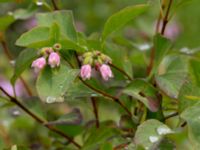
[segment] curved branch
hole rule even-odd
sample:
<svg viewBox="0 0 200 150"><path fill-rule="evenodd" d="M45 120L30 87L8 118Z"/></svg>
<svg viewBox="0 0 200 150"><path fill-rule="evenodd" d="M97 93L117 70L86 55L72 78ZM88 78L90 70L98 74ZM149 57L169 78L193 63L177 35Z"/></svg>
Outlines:
<svg viewBox="0 0 200 150"><path fill-rule="evenodd" d="M109 65L117 70L123 74L131 81L133 80L132 77L129 76L128 73L127 73L122 69L118 67L113 64L110 63Z"/></svg>
<svg viewBox="0 0 200 150"><path fill-rule="evenodd" d="M77 143L70 137L61 131L56 128L49 125L46 125L47 123L48 122L42 119L32 112L27 108L18 100L14 97L13 97L6 92L1 86L0 89L8 98L9 98L11 102L15 104L30 116L36 121L45 127L54 132L60 135L76 146L76 147L80 149L82 147Z"/></svg>
<svg viewBox="0 0 200 150"><path fill-rule="evenodd" d="M1 42L1 43L3 50L3 51L8 59L8 60L12 60L13 58L13 56L11 54L7 44L3 39ZM28 85L25 81L21 75L19 78L23 85L25 89L29 96L32 96L33 95L31 90L30 89Z"/></svg>
<svg viewBox="0 0 200 150"><path fill-rule="evenodd" d="M86 82L81 78L79 76L79 78L82 82L82 83L88 87L89 88L98 93L102 95L108 99L110 99L117 103L127 112L129 116L132 116L132 114L126 106L121 102L119 98L111 95L105 92L98 89L97 89Z"/></svg>

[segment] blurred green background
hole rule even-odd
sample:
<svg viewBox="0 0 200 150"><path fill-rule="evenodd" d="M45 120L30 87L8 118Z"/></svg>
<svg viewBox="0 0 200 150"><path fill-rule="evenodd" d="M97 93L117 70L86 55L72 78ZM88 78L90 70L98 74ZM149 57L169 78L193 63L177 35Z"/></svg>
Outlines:
<svg viewBox="0 0 200 150"><path fill-rule="evenodd" d="M89 37L95 36L95 33L101 33L105 22L109 16L127 6L137 4L150 3L151 7L146 13L127 25L124 29L114 34L112 40L118 42L118 39L125 37L125 41L121 43L127 49L133 50L130 55L130 58L135 65L137 65L136 69L135 76L144 76L145 67L148 60L141 52L145 48L145 44L147 44L147 48L152 42L152 37L155 32L155 26L159 13L159 0L77 0L57 0L59 9L63 9L72 10L74 15L75 23L77 30L85 33L85 35ZM16 107L1 98L0 105L0 149L15 144L24 146L28 146L35 150L46 149L55 150L51 145L57 145L62 148L62 143L66 144L63 139L58 138L52 139L48 138L48 131L36 123L28 116ZM169 29L169 36L174 42L174 52L180 51L188 53L194 50L200 50L200 40L199 36L200 30L200 0L188 0L188 3L177 9L168 27ZM39 1L23 0L7 0L0 0L0 28L3 21L3 16L12 15L19 18L11 24L5 32L5 38L7 42L13 58L17 57L22 49L22 48L15 46L15 41L21 34L35 26L36 24L34 16L36 12L46 12L52 5L50 0L45 1L47 5L37 5ZM71 109L69 106L81 106L84 113L84 117L86 121L91 119L94 116L91 116L92 112L91 107L88 101L84 100L82 101L70 101L65 104L53 104L44 107L48 107L44 114L51 119L56 118L61 114L68 113ZM9 83L9 80L13 74L12 63L8 60L3 52L2 47L0 47L0 84L5 85L12 94L12 89ZM111 119L115 120L119 119L117 116L114 108L115 104L111 103L109 105L102 102L101 103L104 107L102 108L105 113L100 115L101 120ZM23 76L34 91L35 91L35 77L28 71L24 71ZM21 84L18 82L19 93L19 97L27 97ZM181 134L178 138L183 137L184 139L185 134ZM132 43L131 45L127 44L127 40ZM180 149L187 145L187 143L180 148ZM112 108L113 112L108 111ZM178 4L178 0L174 2ZM35 101L39 101L36 97ZM31 106L31 103L26 105ZM108 113L110 115L104 115Z"/></svg>

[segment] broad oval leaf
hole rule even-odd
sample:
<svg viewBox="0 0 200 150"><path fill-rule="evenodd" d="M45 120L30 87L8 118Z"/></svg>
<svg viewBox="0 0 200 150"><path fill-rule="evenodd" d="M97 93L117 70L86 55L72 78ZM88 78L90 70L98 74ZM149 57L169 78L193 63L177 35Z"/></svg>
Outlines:
<svg viewBox="0 0 200 150"><path fill-rule="evenodd" d="M157 143L161 142L161 141L164 136L164 135L172 133L171 129L166 125L162 123L157 120L152 119L144 122L140 125L136 131L135 135L134 140L137 145L141 145L142 146L146 149L150 149Z"/></svg>
<svg viewBox="0 0 200 150"><path fill-rule="evenodd" d="M200 104L198 101L198 103L188 108L181 114L181 118L182 118L187 121L188 125L189 138L191 143L194 146L191 146L195 149L193 150L198 150L200 146L200 132L199 128L200 124Z"/></svg>
<svg viewBox="0 0 200 150"><path fill-rule="evenodd" d="M54 126L59 129L65 133L70 136L75 136L81 133L82 132L84 127L82 123L83 117L79 109L77 108L74 109L70 112L62 116L58 119L54 121L51 121L45 124L46 125Z"/></svg>
<svg viewBox="0 0 200 150"><path fill-rule="evenodd" d="M60 10L62 11L58 11L47 13L41 13L37 14L36 19L37 17L38 24L39 26L43 26L50 27L52 24L57 23L60 29L62 34L67 38L68 38L73 41L76 41L77 39L77 34L74 26L74 22L72 12L68 10Z"/></svg>
<svg viewBox="0 0 200 150"><path fill-rule="evenodd" d="M82 148L82 150L92 150L97 149L104 143L109 141L107 140L110 140L118 135L119 135L119 130L118 132L117 128L109 127L110 126L101 125L100 128L96 129L93 129L90 134L86 141L85 142Z"/></svg>
<svg viewBox="0 0 200 150"><path fill-rule="evenodd" d="M48 103L58 102L62 102L64 100L64 96L66 92L70 87L74 80L77 76L79 72L77 69L71 69L64 65L61 65L59 69L58 67L58 70L54 70L49 67L50 66L45 67L43 71L40 74L37 80L36 87L38 93L40 98L44 101Z"/></svg>
<svg viewBox="0 0 200 150"><path fill-rule="evenodd" d="M133 5L135 6L130 6L123 9L116 13L110 17L108 19L106 23L105 24L102 35L102 40L104 41L108 36L110 34L119 29L129 22L129 21L133 19L142 13L146 10L147 10L148 6L149 5Z"/></svg>
<svg viewBox="0 0 200 150"><path fill-rule="evenodd" d="M7 27L15 21L15 18L11 15L6 15L8 16L4 16L0 17L0 31L3 31L7 29Z"/></svg>
<svg viewBox="0 0 200 150"><path fill-rule="evenodd" d="M170 97L176 99L182 86L186 81L186 78L188 74L188 70L187 59L186 57L182 57L174 55L175 56L169 56L165 57L160 65L159 64L158 72L155 76L156 83L161 90Z"/></svg>
<svg viewBox="0 0 200 150"><path fill-rule="evenodd" d="M21 35L17 41L16 40L16 45L24 47L37 48L48 46L49 46L50 43L49 42L50 30L48 27L36 27L31 30Z"/></svg>
<svg viewBox="0 0 200 150"><path fill-rule="evenodd" d="M179 106L178 104L179 112L185 111L184 110L193 105L196 103L200 102L200 88L197 86L192 84L192 83L187 82L184 84L183 85L179 93L178 99L179 101Z"/></svg>
<svg viewBox="0 0 200 150"><path fill-rule="evenodd" d="M160 106L160 101L157 96L157 90L151 85L147 82L143 80L141 80L137 79L139 80L135 80L128 85L123 91L123 93L124 93L131 96L137 100L141 101L146 107L150 110L154 112L158 111L158 110Z"/></svg>

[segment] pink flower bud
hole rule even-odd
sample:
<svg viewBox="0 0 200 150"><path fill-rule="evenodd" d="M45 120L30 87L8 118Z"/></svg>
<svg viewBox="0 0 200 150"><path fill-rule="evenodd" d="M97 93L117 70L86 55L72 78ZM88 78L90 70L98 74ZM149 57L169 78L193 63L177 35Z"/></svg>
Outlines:
<svg viewBox="0 0 200 150"><path fill-rule="evenodd" d="M90 79L92 70L91 66L88 64L87 65L83 65L81 68L80 74L83 79L83 80Z"/></svg>
<svg viewBox="0 0 200 150"><path fill-rule="evenodd" d="M46 66L46 61L44 57L41 57L37 59L32 62L32 66L30 66L34 68L36 72L40 71L43 67L44 69L45 64Z"/></svg>
<svg viewBox="0 0 200 150"><path fill-rule="evenodd" d="M51 52L48 59L48 64L52 67L50 68L58 67L60 64L60 58L59 54L55 52Z"/></svg>
<svg viewBox="0 0 200 150"><path fill-rule="evenodd" d="M110 78L114 77L113 76L112 72L109 66L105 64L104 64L102 65L101 65L99 69L100 69L100 71L102 78L106 81Z"/></svg>

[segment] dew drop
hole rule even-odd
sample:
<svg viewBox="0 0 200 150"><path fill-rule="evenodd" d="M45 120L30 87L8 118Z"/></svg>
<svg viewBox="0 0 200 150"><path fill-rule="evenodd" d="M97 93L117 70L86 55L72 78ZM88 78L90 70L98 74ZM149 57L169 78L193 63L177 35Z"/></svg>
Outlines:
<svg viewBox="0 0 200 150"><path fill-rule="evenodd" d="M97 97L99 95L92 93L94 94L91 94L92 97Z"/></svg>
<svg viewBox="0 0 200 150"><path fill-rule="evenodd" d="M145 150L148 150L149 148L150 147L145 147Z"/></svg>
<svg viewBox="0 0 200 150"><path fill-rule="evenodd" d="M13 113L13 115L17 116L20 115L20 111L18 110L14 110Z"/></svg>
<svg viewBox="0 0 200 150"><path fill-rule="evenodd" d="M53 103L57 100L55 99L57 98L49 96L46 98L46 102L49 103Z"/></svg>
<svg viewBox="0 0 200 150"><path fill-rule="evenodd" d="M12 16L13 14L14 13L10 11L9 10L8 15Z"/></svg>
<svg viewBox="0 0 200 150"><path fill-rule="evenodd" d="M163 135L167 134L172 133L171 129L168 128L164 126L161 126L157 128L157 131L159 135Z"/></svg>
<svg viewBox="0 0 200 150"><path fill-rule="evenodd" d="M158 137L156 136L150 136L149 138L150 142L154 143L158 141Z"/></svg>
<svg viewBox="0 0 200 150"><path fill-rule="evenodd" d="M146 43L146 44L139 45L139 49L142 51L145 51L149 49L150 48L152 47L150 45Z"/></svg>
<svg viewBox="0 0 200 150"><path fill-rule="evenodd" d="M43 4L43 2L41 1L37 1L36 4L38 6L42 6Z"/></svg>

